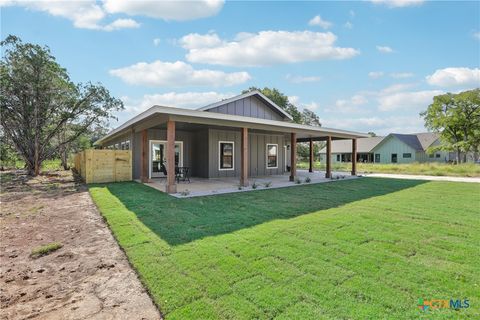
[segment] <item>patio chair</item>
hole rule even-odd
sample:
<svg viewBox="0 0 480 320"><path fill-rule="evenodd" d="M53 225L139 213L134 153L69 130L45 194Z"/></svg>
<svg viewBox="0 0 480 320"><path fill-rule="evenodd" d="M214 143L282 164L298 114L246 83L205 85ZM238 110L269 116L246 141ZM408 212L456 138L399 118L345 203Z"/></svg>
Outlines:
<svg viewBox="0 0 480 320"><path fill-rule="evenodd" d="M189 167L176 167L175 172L175 174L177 182L178 183L181 181L179 180L185 181L183 182L188 181L190 184L189 173Z"/></svg>

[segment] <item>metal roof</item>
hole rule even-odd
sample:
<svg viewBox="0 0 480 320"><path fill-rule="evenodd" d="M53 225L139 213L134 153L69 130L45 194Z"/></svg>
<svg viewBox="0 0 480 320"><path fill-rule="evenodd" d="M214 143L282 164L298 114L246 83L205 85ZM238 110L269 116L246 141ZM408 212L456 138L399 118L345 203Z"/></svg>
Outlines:
<svg viewBox="0 0 480 320"><path fill-rule="evenodd" d="M101 144L115 137L126 133L125 131L141 121L151 118L157 115L168 117L174 121L213 125L221 125L241 128L242 127L283 132L296 132L298 138L319 137L332 136L332 137L349 139L366 137L367 134L351 131L298 124L290 122L256 118L195 110L162 106L156 105L134 117L110 132L105 136L98 140L95 144Z"/></svg>
<svg viewBox="0 0 480 320"><path fill-rule="evenodd" d="M357 153L368 153L384 139L381 135L376 137L362 138L357 139ZM352 153L352 140L332 140L332 153ZM326 154L326 147L321 149L319 153Z"/></svg>
<svg viewBox="0 0 480 320"><path fill-rule="evenodd" d="M231 98L219 101L197 109L197 110L206 111L213 108L223 105L252 96L256 96L260 98L278 112L290 120L293 120L292 116L259 91L258 90L254 90L249 92L235 96Z"/></svg>

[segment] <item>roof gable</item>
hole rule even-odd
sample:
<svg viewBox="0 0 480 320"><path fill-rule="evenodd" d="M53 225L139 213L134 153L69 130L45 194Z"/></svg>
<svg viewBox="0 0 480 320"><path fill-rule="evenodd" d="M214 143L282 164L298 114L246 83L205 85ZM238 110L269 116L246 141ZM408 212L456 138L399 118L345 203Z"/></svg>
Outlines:
<svg viewBox="0 0 480 320"><path fill-rule="evenodd" d="M289 120L293 120L290 114L289 114L280 107L259 91L255 90L256 91L252 91L239 95L230 98L196 109L202 111L207 111L212 110L219 107L230 104L243 99L251 97L255 97L262 101L265 105L281 116L284 119Z"/></svg>

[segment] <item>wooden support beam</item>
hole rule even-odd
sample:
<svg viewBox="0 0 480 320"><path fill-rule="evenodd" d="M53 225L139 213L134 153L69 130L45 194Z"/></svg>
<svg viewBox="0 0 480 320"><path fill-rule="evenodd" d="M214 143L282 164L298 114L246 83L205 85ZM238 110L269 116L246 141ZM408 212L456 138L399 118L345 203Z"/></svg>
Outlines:
<svg viewBox="0 0 480 320"><path fill-rule="evenodd" d="M352 139L352 168L351 175L356 175L356 171L357 155L357 139Z"/></svg>
<svg viewBox="0 0 480 320"><path fill-rule="evenodd" d="M148 132L145 128L142 132L141 153L141 182L145 183L149 181L148 172L148 153L149 155L148 146Z"/></svg>
<svg viewBox="0 0 480 320"><path fill-rule="evenodd" d="M168 119L167 124L167 140L166 151L167 173L167 178L166 193L176 193L175 169L175 122Z"/></svg>
<svg viewBox="0 0 480 320"><path fill-rule="evenodd" d="M244 187L248 186L248 162L249 156L248 152L249 148L248 143L248 128L242 128L241 131L241 170L240 181L240 185Z"/></svg>
<svg viewBox="0 0 480 320"><path fill-rule="evenodd" d="M295 179L296 173L296 154L297 150L296 141L296 133L291 133L291 137L290 152L291 159L290 164L291 162L290 175L289 180L292 181L296 180Z"/></svg>
<svg viewBox="0 0 480 320"><path fill-rule="evenodd" d="M331 178L331 136L328 136L326 142L326 170L325 177L327 178Z"/></svg>
<svg viewBox="0 0 480 320"><path fill-rule="evenodd" d="M313 140L314 139L310 138L309 143L309 172L313 172L313 168L314 152Z"/></svg>

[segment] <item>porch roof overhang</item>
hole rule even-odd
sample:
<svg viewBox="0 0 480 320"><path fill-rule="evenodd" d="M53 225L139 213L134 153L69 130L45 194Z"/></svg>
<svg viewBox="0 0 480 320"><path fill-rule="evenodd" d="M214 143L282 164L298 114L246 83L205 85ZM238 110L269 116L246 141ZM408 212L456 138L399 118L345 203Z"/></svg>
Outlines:
<svg viewBox="0 0 480 320"><path fill-rule="evenodd" d="M132 129L136 132L153 127L157 126L169 120L188 123L218 126L223 126L235 128L245 128L278 132L285 133L296 133L298 142L308 141L310 139L319 141L326 139L329 135L333 139L348 139L368 137L367 134L351 131L305 125L289 122L272 120L241 116L233 115L204 111L162 106L156 105L134 117L110 132L95 143L101 145L115 138L123 135Z"/></svg>

